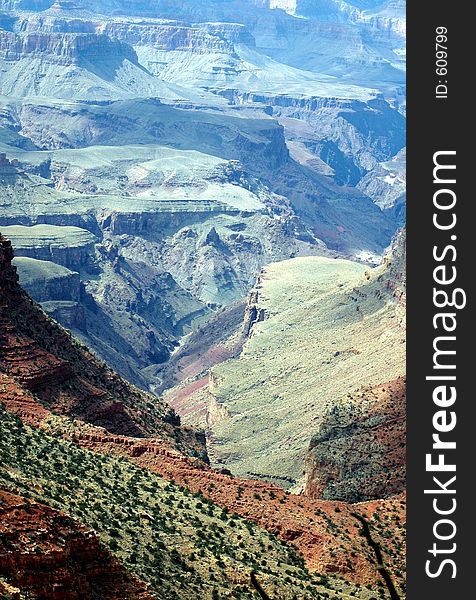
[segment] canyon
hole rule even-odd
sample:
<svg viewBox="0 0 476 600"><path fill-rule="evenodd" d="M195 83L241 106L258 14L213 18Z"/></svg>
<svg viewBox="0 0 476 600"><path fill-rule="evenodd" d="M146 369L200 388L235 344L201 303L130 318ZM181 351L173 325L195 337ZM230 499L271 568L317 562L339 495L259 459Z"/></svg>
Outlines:
<svg viewBox="0 0 476 600"><path fill-rule="evenodd" d="M7 468L0 471L3 503L33 507L34 520L52 535L43 548L34 526L25 538L45 556L56 543L58 584L41 580L35 590L21 547L12 552L19 562L1 563L0 584L13 597L53 595L69 598L61 586L86 590L82 568L93 568L104 597L253 598L262 591L278 598L404 597L405 443L405 2L398 0L227 0L136 2L117 0L0 0L0 391L2 432L16 452L17 470L5 444L0 449ZM88 548L103 554L104 573L88 560ZM86 550L76 561L68 536ZM382 550L384 564L377 564L370 539ZM116 485L123 504L103 494ZM51 447L59 473L43 459ZM72 517L67 534L59 526L64 514ZM73 552L65 565L62 552ZM10 532L22 524L12 520Z"/></svg>
<svg viewBox="0 0 476 600"><path fill-rule="evenodd" d="M87 518L100 533L101 543L117 554L118 548L108 522L99 519L93 494L99 474L110 468L116 478L115 493L130 480L141 478L146 489L156 485L155 499L159 490L166 503L175 506L176 494L195 494L198 509L206 502L223 510L220 520L225 524L231 518L235 527L257 527L261 537L269 535L269 550L279 540L295 548L305 561L301 567L297 561L283 589L277 577L282 560L294 562L292 555L284 559L285 546L276 546L278 572L266 569L257 577L270 589L286 598L302 576L307 583L303 597L317 597L323 587L334 591L342 598L354 596L358 585L358 597L367 598L369 590L380 580L380 566L375 563L372 550L350 531L359 528L354 512L371 525L385 556L385 566L398 586L402 586L403 556L399 549L403 542L404 496L400 495L357 505L315 499L310 495L291 495L281 487L260 481L232 476L229 471L209 467L203 439L197 431L181 424L180 418L160 400L127 384L76 342L66 331L49 319L19 286L10 242L2 238L0 242L0 302L2 309L0 325L0 396L2 403L2 468L0 475L8 504L11 493L29 498L31 519L40 527L41 511L46 511L45 518L55 518L49 509L38 507L35 502L51 504L51 509L71 511L76 518ZM36 593L33 585L42 586L41 578L32 584L27 576L28 563L6 543L10 562L1 563L1 575L8 585ZM169 597L171 580L156 580L146 568L134 568L137 558L125 551L120 553L121 562L162 597ZM170 556L183 583L183 598L193 597L194 590L207 588L199 572L192 580L183 579L184 563ZM43 544L54 544L54 535L59 535L64 545L65 535L59 533L61 520L57 521ZM72 582L80 575L74 571L70 560L60 582ZM229 558L234 560L247 590L250 584L239 558L232 553ZM190 561L188 542L173 548ZM386 537L387 527L398 528L399 534L392 543ZM115 568L106 564L105 573L106 582ZM55 567L61 571L61 556L56 552ZM79 477L78 464L88 465L83 474ZM191 515L189 510L185 522L190 530ZM86 500L94 514L87 517ZM220 580L231 581L221 570ZM68 479L60 475L70 468ZM132 490L134 503L140 497ZM30 540L35 531L30 524ZM266 508L263 512L263 500L266 496ZM89 537L89 545L98 541ZM82 492L73 491L78 484ZM12 462L11 450L17 458ZM310 574L300 573L304 567ZM110 485L106 479L102 486Z"/></svg>
<svg viewBox="0 0 476 600"><path fill-rule="evenodd" d="M368 7L332 2L316 12L308 3L161 3L152 9L145 3L135 3L133 8L119 2L24 2L1 3L0 29L1 51L0 175L4 192L0 201L0 228L25 227L4 232L16 243L17 255L45 262L19 261L19 272L30 292L55 317L125 377L147 390L163 389L163 369L180 342L223 308L246 297L263 265L301 255L334 255L376 261L402 222L404 191L383 196L382 186L398 172L396 157L404 145L404 71L400 52L404 47L401 7ZM53 268L52 262L80 275L79 295L75 276ZM306 53L309 64L303 65L303 45L314 48L315 54ZM71 232L75 226L75 238L87 240L79 250ZM367 78L386 72L379 82Z"/></svg>
<svg viewBox="0 0 476 600"><path fill-rule="evenodd" d="M240 349L234 356L215 364L197 389L189 383L193 378L176 386L169 400L186 422L200 424L187 407L205 402L208 408L205 426L208 430L208 450L213 463L241 476L258 478L297 491L303 487L314 496L355 501L366 500L402 492L404 488L405 441L405 234L403 230L396 238L382 265L372 268L355 262L319 257L302 257L272 264L263 269L246 307ZM309 472L302 474L305 462Z"/></svg>

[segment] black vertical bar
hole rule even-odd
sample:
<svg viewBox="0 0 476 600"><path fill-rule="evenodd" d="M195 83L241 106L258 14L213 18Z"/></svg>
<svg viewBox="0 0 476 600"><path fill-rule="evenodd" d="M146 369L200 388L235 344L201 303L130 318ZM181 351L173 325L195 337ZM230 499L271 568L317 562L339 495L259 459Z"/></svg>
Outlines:
<svg viewBox="0 0 476 600"><path fill-rule="evenodd" d="M426 2L413 0L408 7L408 77L408 141L407 164L408 199L407 273L408 281L408 335L407 358L408 390L407 416L408 446L408 528L407 579L409 600L456 600L476 597L476 570L474 545L476 501L472 491L476 484L476 432L474 415L476 367L474 312L475 247L476 241L476 190L470 179L476 171L476 153L473 148L476 133L473 112L476 71L474 64L474 21L466 10L469 6L462 3L437 0ZM456 387L457 398L454 405L445 407L445 416L436 417L440 426L444 422L451 426L451 412L456 412L456 429L439 435L443 441L456 440L456 449L434 450L432 435L438 433L433 421L436 412L442 410L433 400L433 388L444 383ZM455 332L445 334L458 339L446 342L446 349L456 349L456 355L448 355L440 362L456 363L456 370L434 369L434 339L444 333L440 319L435 329L434 316L441 312L453 313L458 323ZM435 308L433 300L434 288L447 290L450 295L455 288L462 288L468 297L465 309ZM445 180L456 179L456 183L434 183L434 153L454 151L455 155L440 155L439 162L456 165L456 169L436 172ZM456 472L432 472L425 467L427 453L433 453L432 463L443 453L445 463L456 465ZM436 276L453 274L456 267L457 278L454 284L435 284L434 267L446 265ZM432 477L437 477L444 486L455 474L457 480L446 488L456 493L425 494L424 490L441 489ZM457 219L455 229L439 231L433 222L435 212L439 221L450 223L453 212ZM436 53L445 49L436 47L438 33L447 29L446 56ZM453 210L440 210L434 207L434 193L438 203L449 203L455 193L457 200ZM434 375L456 376L456 381L437 382L425 378ZM439 540L434 531L441 537L450 537L454 527L449 523L436 523L441 519L452 521L457 530L451 539ZM435 508L448 511L454 507L453 498L456 502L456 511L447 515L437 515ZM432 254L436 245L438 257L448 247L444 260L437 261ZM451 246L458 252L455 258Z"/></svg>

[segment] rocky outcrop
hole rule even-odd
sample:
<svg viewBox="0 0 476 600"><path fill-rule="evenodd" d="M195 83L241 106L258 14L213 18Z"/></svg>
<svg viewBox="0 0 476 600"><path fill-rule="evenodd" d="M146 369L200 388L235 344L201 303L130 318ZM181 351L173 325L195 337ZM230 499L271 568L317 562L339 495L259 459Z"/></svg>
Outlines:
<svg viewBox="0 0 476 600"><path fill-rule="evenodd" d="M14 265L17 269L21 284L27 293L37 301L43 303L47 301L60 301L79 302L81 293L81 286L79 273L70 270L54 263L47 261L41 261L30 258L17 257L14 261Z"/></svg>
<svg viewBox="0 0 476 600"><path fill-rule="evenodd" d="M88 299L85 294L83 285L81 283L79 273L72 271L58 264L48 261L43 261L25 257L16 257L12 263L17 269L21 286L36 301L41 303L43 310L66 328L87 334L87 309Z"/></svg>
<svg viewBox="0 0 476 600"><path fill-rule="evenodd" d="M5 226L1 229L4 236L11 240L15 248L15 256L20 257L26 257L42 261L49 261L74 271L78 270L94 263L94 246L97 238L88 231L78 227L47 225L36 225L29 227L18 225ZM23 267L26 268L27 263L23 263Z"/></svg>
<svg viewBox="0 0 476 600"><path fill-rule="evenodd" d="M212 373L209 378L209 392L207 395L208 400L207 404L206 415L206 426L210 429L220 422L227 419L230 415L229 411L225 405L221 403L214 397L212 392L213 388L213 378Z"/></svg>
<svg viewBox="0 0 476 600"><path fill-rule="evenodd" d="M373 388L368 388L345 398L323 417L317 432L312 439L306 461L306 481L304 493L315 498L340 500L348 502L356 502L387 497L400 493L405 490L406 434L405 380L401 378Z"/></svg>
<svg viewBox="0 0 476 600"><path fill-rule="evenodd" d="M124 19L123 20L105 21L92 16L88 19L85 12L80 13L82 18L76 18L71 14L77 6L66 6L64 2L55 4L49 12L37 14L19 15L14 20L13 30L18 33L56 33L105 35L114 40L118 40L129 46L150 46L159 51L182 51L200 54L205 53L213 53L234 54L234 44L254 45L254 39L247 28L242 24L229 22L219 23L212 22L193 25L185 21L173 20L162 21L150 19L141 21Z"/></svg>
<svg viewBox="0 0 476 600"><path fill-rule="evenodd" d="M38 426L46 419L51 418L51 411L41 404L31 391L23 387L19 381L9 376L4 373L0 373L0 400L5 410L19 418L25 423L29 425Z"/></svg>
<svg viewBox="0 0 476 600"><path fill-rule="evenodd" d="M31 390L38 390L59 380L69 379L71 372L67 362L42 349L36 342L27 336L21 335L8 317L8 313L11 299L18 295L18 276L15 268L11 264L13 253L10 243L0 236L0 279L1 283L0 298L0 369L5 373L18 379L22 385Z"/></svg>
<svg viewBox="0 0 476 600"><path fill-rule="evenodd" d="M403 309L406 305L406 226L398 231L393 240L390 249L386 254L383 261L386 271L379 280L384 282L385 289L392 292L394 297Z"/></svg>
<svg viewBox="0 0 476 600"><path fill-rule="evenodd" d="M119 64L124 60L128 60L133 63L137 64L137 56L131 47L117 40L113 40L106 35L84 34L71 34L60 32L52 34L39 32L19 34L3 30L0 39L0 59L8 61L17 61L26 56L35 56L48 61L63 65L80 65L84 63L92 63L100 57L101 62L112 61Z"/></svg>
<svg viewBox="0 0 476 600"><path fill-rule="evenodd" d="M115 235L127 235L141 236L159 231L164 235L205 220L218 214L239 215L239 210L213 202L205 201L196 203L194 209L183 206L182 211L180 206L170 206L170 211L165 210L156 212L150 211L135 212L117 211L104 211L100 218L100 226Z"/></svg>
<svg viewBox="0 0 476 600"><path fill-rule="evenodd" d="M86 422L104 427L111 432L145 437L162 430L164 439L170 439L172 445L182 448L184 452L206 456L203 441L195 432L180 428L180 420L174 412L158 399L137 389L127 383L72 339L71 335L46 316L30 299L19 286L16 268L12 265L13 251L10 242L0 236L0 372L18 382L20 386L32 391L51 409L60 414L68 415Z"/></svg>
<svg viewBox="0 0 476 600"><path fill-rule="evenodd" d="M154 596L147 590L147 586L129 573L101 544L97 535L90 530L78 524L65 514L48 507L4 491L0 491L0 575L12 598L32 597L38 600L78 600L84 598L95 600L153 600Z"/></svg>
<svg viewBox="0 0 476 600"><path fill-rule="evenodd" d="M0 153L0 182L5 183L12 179L16 176L18 164L18 161L8 159L5 153Z"/></svg>
<svg viewBox="0 0 476 600"><path fill-rule="evenodd" d="M108 34L125 40L129 43L135 45L150 45L160 51L185 51L195 53L200 53L213 51L221 53L233 52L233 46L224 39L217 36L210 35L207 31L203 31L190 27L171 24L145 26L130 24L108 24L103 28Z"/></svg>
<svg viewBox="0 0 476 600"><path fill-rule="evenodd" d="M50 301L42 302L42 308L48 315L68 329L77 331L86 336L88 333L88 325L85 306L79 302L59 300L54 301Z"/></svg>
<svg viewBox="0 0 476 600"><path fill-rule="evenodd" d="M19 336L14 325L3 314L0 318L0 367L3 372L15 378L27 389L39 392L47 387L54 385L58 381L68 381L71 376L71 370L67 362L40 348L33 340L26 336ZM6 312L9 308L4 305L0 307Z"/></svg>
<svg viewBox="0 0 476 600"><path fill-rule="evenodd" d="M260 277L258 277L255 285L248 298L245 310L245 316L244 314L242 334L244 338L248 338L251 336L253 327L258 323L266 319L266 310L262 307L259 306Z"/></svg>
<svg viewBox="0 0 476 600"><path fill-rule="evenodd" d="M179 23L169 23L159 24L153 23L141 24L124 22L124 23L95 24L96 30L102 30L104 33L134 46L151 46L156 50L167 52L172 51L181 51L201 54L210 53L235 54L234 45L240 43L254 45L254 39L244 25L231 23L206 23L195 26Z"/></svg>
<svg viewBox="0 0 476 600"><path fill-rule="evenodd" d="M391 215L399 227L403 227L406 219L406 149L403 149L390 161L378 165L364 176L359 182L357 187L364 193L373 199L374 201L382 210Z"/></svg>
<svg viewBox="0 0 476 600"><path fill-rule="evenodd" d="M0 280L2 283L2 291L4 295L15 293L17 291L18 281L18 276L16 268L12 263L14 255L11 242L0 235ZM8 305L4 304L4 308Z"/></svg>

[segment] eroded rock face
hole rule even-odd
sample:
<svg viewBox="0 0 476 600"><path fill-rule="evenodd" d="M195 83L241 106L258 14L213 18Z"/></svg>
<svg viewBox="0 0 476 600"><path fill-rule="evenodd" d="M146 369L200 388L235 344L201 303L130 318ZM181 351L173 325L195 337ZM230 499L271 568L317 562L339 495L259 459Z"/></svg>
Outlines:
<svg viewBox="0 0 476 600"><path fill-rule="evenodd" d="M247 300L243 322L242 334L244 338L249 338L252 334L253 327L258 323L262 321L266 318L266 308L260 307L259 300L259 292L261 280L259 276L256 283Z"/></svg>
<svg viewBox="0 0 476 600"><path fill-rule="evenodd" d="M52 385L61 380L65 381L71 378L71 370L67 362L60 359L39 347L34 341L25 336L19 336L14 326L3 314L0 321L1 334L0 343L0 358L2 365L2 370L7 374L18 379L24 387L38 392L48 386Z"/></svg>
<svg viewBox="0 0 476 600"><path fill-rule="evenodd" d="M20 280L22 285L29 295L35 298L37 302L58 301L62 301L78 303L80 299L81 291L80 277L78 273L58 265L49 261L43 261L27 258L17 258L13 261L19 273Z"/></svg>
<svg viewBox="0 0 476 600"><path fill-rule="evenodd" d="M20 335L8 314L12 302L15 302L19 295L18 276L15 268L12 264L13 252L10 242L0 236L0 279L1 283L0 300L0 356L1 370L5 373L18 379L22 385L31 390L38 390L59 380L70 379L71 371L67 362L46 351L28 336Z"/></svg>
<svg viewBox="0 0 476 600"><path fill-rule="evenodd" d="M85 268L93 262L94 252L94 245L97 238L87 230L76 227L64 227L45 225L36 225L32 227L20 226L5 226L1 228L4 236L11 240L15 248L15 257L26 257L43 261L49 261L75 271Z"/></svg>
<svg viewBox="0 0 476 600"><path fill-rule="evenodd" d="M387 497L402 492L405 488L406 439L405 380L401 378L373 388L368 388L345 398L322 418L322 422L311 442L306 464L306 481L304 493L314 498L331 499L355 502Z"/></svg>
<svg viewBox="0 0 476 600"><path fill-rule="evenodd" d="M110 39L107 35L98 36L91 34L78 35L62 33L57 33L52 35L43 33L34 33L18 34L3 31L0 37L0 58L9 61L18 60L26 55L34 55L53 62L66 65L79 64L83 61L93 61L96 57L100 56L102 60L106 59L115 60L119 64L124 60L128 60L137 64L137 57L131 47Z"/></svg>
<svg viewBox="0 0 476 600"><path fill-rule="evenodd" d="M65 514L48 507L4 491L0 491L0 574L13 598L27 595L42 600L76 600L83 598L98 600L153 600L154 596L147 590L147 586L129 573L124 568L101 544L95 533L79 525Z"/></svg>
<svg viewBox="0 0 476 600"><path fill-rule="evenodd" d="M183 448L185 453L198 454L206 458L206 453L201 435L180 428L180 420L174 412L158 399L128 384L97 359L86 348L73 341L72 336L46 316L31 300L19 286L16 268L12 265L13 251L9 241L0 236L0 372L16 381L27 390L32 391L50 408L60 414L67 415L103 427L110 432L146 437L152 433L156 435L162 429L165 440L170 437L172 444Z"/></svg>
<svg viewBox="0 0 476 600"><path fill-rule="evenodd" d="M304 142L306 149L329 166L334 172L335 181L339 184L355 186L364 176L381 162L389 159L405 145L405 118L381 98L373 98L366 101L334 98L319 96L294 97L286 94L269 94L227 89L219 93L234 103L255 103L271 106L273 115L284 124L287 137L290 141L297 139ZM293 131L293 124L288 119L304 121L310 126L306 136L301 130L298 137Z"/></svg>
<svg viewBox="0 0 476 600"><path fill-rule="evenodd" d="M2 289L4 294L8 294L12 293L17 289L18 283L18 276L16 268L12 265L13 255L13 249L10 241L1 236L0 237L0 272L2 284Z"/></svg>

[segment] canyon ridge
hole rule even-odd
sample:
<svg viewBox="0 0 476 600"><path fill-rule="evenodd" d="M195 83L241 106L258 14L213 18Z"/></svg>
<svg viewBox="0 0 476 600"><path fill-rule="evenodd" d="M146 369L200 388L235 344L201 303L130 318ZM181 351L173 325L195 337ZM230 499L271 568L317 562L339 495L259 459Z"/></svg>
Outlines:
<svg viewBox="0 0 476 600"><path fill-rule="evenodd" d="M4 598L139 598L405 598L405 2L398 0L137 0L0 0L0 394L2 435L0 481L0 590Z"/></svg>

